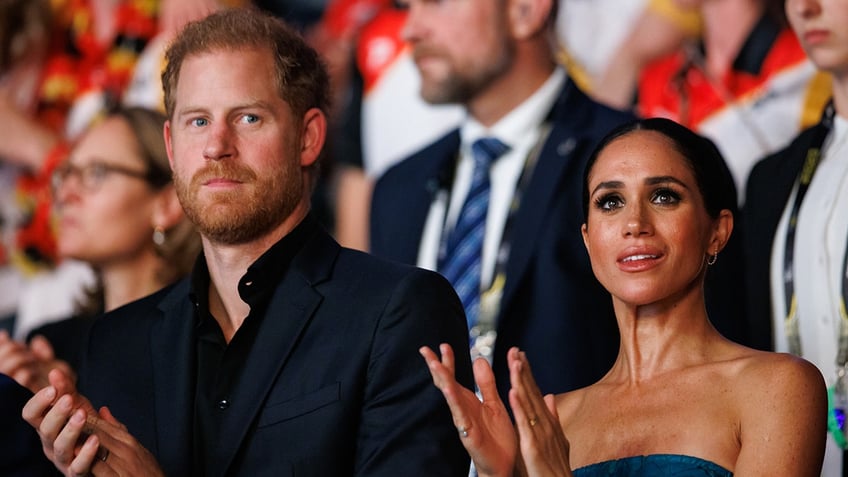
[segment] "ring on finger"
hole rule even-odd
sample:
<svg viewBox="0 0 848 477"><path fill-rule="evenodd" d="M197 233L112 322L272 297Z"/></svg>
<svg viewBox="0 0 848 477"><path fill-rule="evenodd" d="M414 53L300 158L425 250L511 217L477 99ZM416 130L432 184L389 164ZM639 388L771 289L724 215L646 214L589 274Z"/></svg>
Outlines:
<svg viewBox="0 0 848 477"><path fill-rule="evenodd" d="M457 429L462 438L467 437L468 437L468 432L471 428L470 424L467 426L458 426Z"/></svg>
<svg viewBox="0 0 848 477"><path fill-rule="evenodd" d="M538 418L536 415L528 420L529 425L532 427L533 427L537 424L538 420Z"/></svg>

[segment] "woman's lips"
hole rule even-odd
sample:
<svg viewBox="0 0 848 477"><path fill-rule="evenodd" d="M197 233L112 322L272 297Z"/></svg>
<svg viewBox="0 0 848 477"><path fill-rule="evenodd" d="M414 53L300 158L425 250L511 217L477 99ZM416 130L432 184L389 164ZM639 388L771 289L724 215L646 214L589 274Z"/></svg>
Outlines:
<svg viewBox="0 0 848 477"><path fill-rule="evenodd" d="M651 268L657 264L663 257L662 253L656 250L644 249L640 250L628 250L618 256L617 263L621 270L630 272L641 271Z"/></svg>

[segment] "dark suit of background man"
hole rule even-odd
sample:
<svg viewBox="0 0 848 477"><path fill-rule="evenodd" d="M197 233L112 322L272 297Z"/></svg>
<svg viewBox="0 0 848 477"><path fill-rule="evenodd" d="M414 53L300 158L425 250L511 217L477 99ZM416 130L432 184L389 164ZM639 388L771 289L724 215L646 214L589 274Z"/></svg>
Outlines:
<svg viewBox="0 0 848 477"><path fill-rule="evenodd" d="M542 393L563 392L593 383L610 368L619 345L610 296L594 278L580 233L583 165L598 140L613 127L632 118L598 104L587 98L555 63L553 35L557 2L549 0L469 0L461 2L433 2L411 0L404 35L411 44L422 81L421 94L429 103L461 103L467 108L468 119L456 130L390 169L377 183L372 201L371 249L374 254L445 272L450 259L449 242L472 178L472 144L482 136L496 136L509 149L491 165L491 192L484 239L481 278L482 288L489 290L482 298L477 320L492 316L497 337L491 359L502 399L509 387L506 351L516 345L526 351ZM487 355L489 343L482 339L477 353Z"/></svg>
<svg viewBox="0 0 848 477"><path fill-rule="evenodd" d="M326 132L327 76L315 52L279 21L248 10L229 10L190 25L169 48L164 79L167 116L165 137L180 202L201 233L204 249L191 278L105 316L92 328L79 389L96 405L110 406L97 412L60 372L53 371L50 385L30 399L23 416L39 430L48 455L61 470L84 474L115 470L123 475L394 476L420 471L424 475L456 476L466 472L469 465L448 411L417 351L421 345L435 346L444 341L468 350L461 306L448 282L435 273L387 262L339 247L309 213L309 198ZM456 364L463 382L470 386L470 362L466 357ZM73 461L73 440L83 432L92 434Z"/></svg>

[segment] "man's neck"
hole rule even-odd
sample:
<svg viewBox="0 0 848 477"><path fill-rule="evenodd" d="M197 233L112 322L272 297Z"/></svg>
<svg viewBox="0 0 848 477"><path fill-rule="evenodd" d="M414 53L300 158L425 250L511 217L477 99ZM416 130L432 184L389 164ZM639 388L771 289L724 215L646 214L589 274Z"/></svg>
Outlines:
<svg viewBox="0 0 848 477"><path fill-rule="evenodd" d="M216 243L203 236L204 253L210 278L209 291L209 311L218 323L228 343L245 320L251 308L242 299L239 293L239 282L253 263L270 248L293 230L306 216L309 210L308 205L302 204L278 226L268 233L250 242L236 245Z"/></svg>
<svg viewBox="0 0 848 477"><path fill-rule="evenodd" d="M120 306L148 295L162 288L165 284L158 281L158 272L161 267L168 266L152 250L140 254L132 259L119 263L109 264L101 267L104 298L104 311L110 311Z"/></svg>
<svg viewBox="0 0 848 477"><path fill-rule="evenodd" d="M555 63L543 55L534 57L529 53L523 58L519 55L523 52L517 52L515 61L511 68L503 75L491 83L486 89L482 91L466 104L469 114L485 127L490 127L516 108L536 92L548 79L556 67Z"/></svg>

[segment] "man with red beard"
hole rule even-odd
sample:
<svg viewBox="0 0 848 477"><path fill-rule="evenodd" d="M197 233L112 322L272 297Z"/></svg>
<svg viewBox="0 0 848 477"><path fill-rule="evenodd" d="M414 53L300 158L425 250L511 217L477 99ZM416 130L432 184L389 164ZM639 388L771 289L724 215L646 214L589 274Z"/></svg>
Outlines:
<svg viewBox="0 0 848 477"><path fill-rule="evenodd" d="M431 475L461 475L469 465L447 410L416 350L446 342L467 351L467 337L461 305L448 282L432 272L389 263L338 246L310 215L310 197L326 132L327 76L315 52L281 22L250 10L229 10L188 26L169 48L163 81L168 119L164 132L179 199L202 235L203 251L190 278L103 317L92 329L77 391L66 376L53 371L50 381L24 408L23 417L38 430L47 456L67 475L369 475L396 475L413 468ZM471 382L468 352L459 354L455 367L467 386Z"/></svg>

